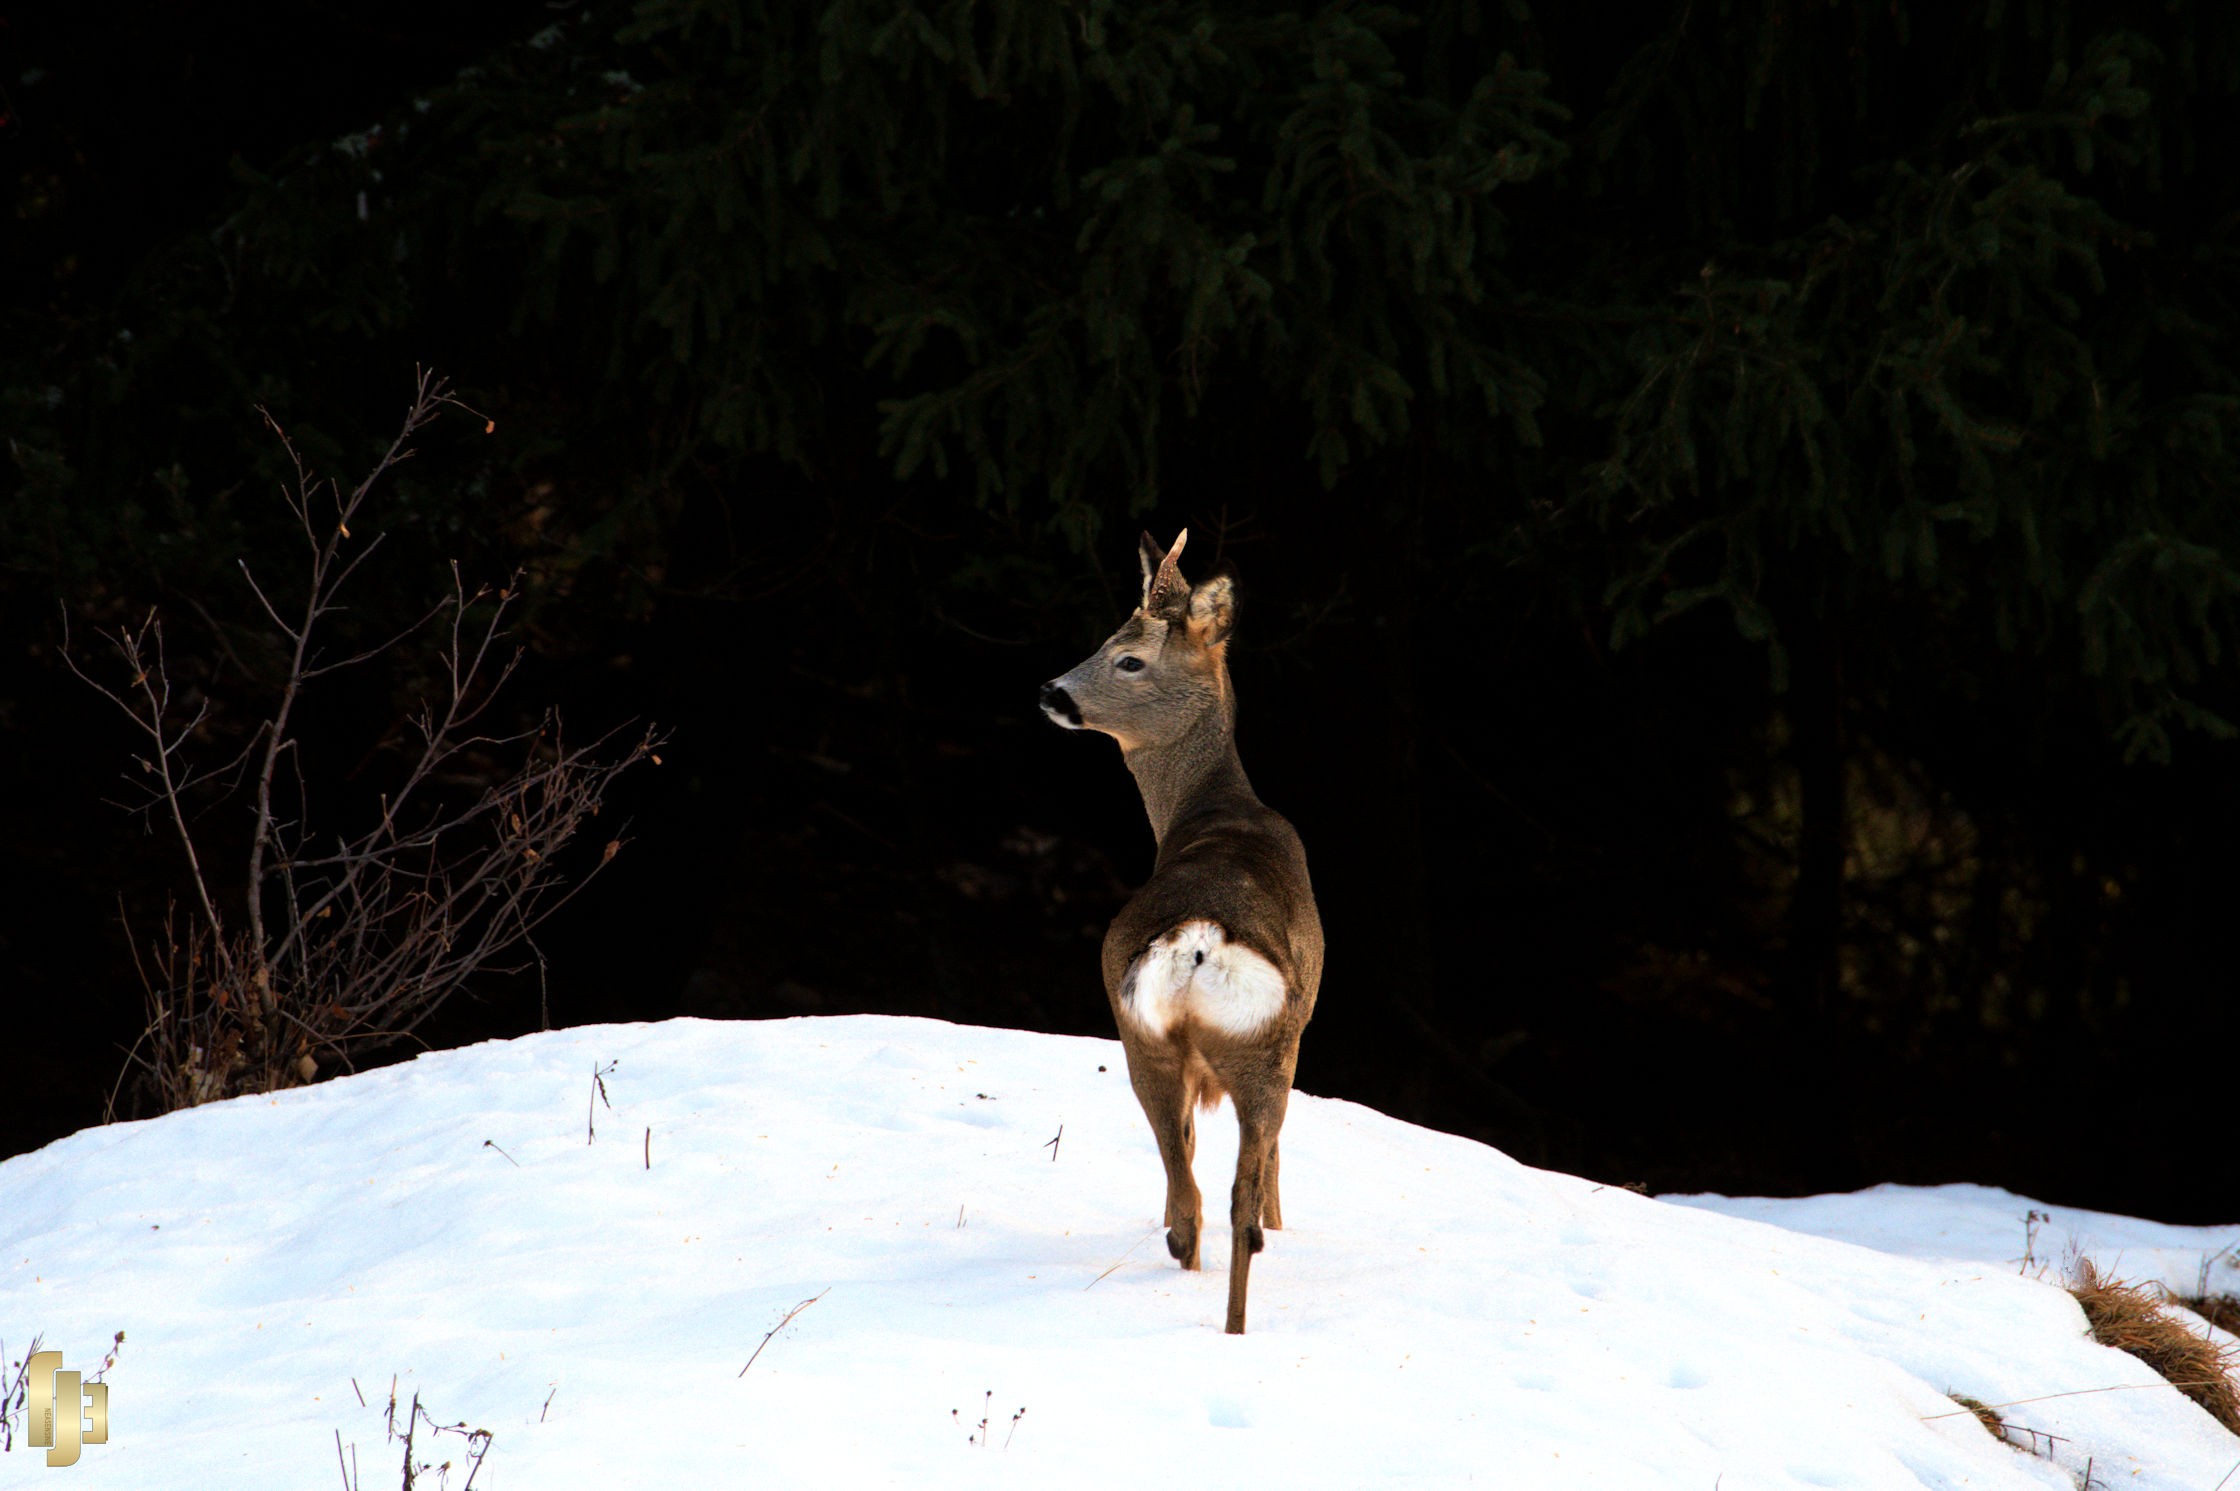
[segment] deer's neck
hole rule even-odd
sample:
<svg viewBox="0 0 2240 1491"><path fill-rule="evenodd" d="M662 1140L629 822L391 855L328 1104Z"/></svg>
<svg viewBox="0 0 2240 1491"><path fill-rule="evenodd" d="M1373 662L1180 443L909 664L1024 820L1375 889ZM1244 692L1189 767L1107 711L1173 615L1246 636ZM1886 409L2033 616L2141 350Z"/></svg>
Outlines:
<svg viewBox="0 0 2240 1491"><path fill-rule="evenodd" d="M1174 822L1209 795L1238 792L1251 797L1251 788L1235 746L1233 697L1225 686L1214 704L1201 712L1180 736L1160 744L1140 746L1123 754L1137 782L1157 840L1163 845Z"/></svg>

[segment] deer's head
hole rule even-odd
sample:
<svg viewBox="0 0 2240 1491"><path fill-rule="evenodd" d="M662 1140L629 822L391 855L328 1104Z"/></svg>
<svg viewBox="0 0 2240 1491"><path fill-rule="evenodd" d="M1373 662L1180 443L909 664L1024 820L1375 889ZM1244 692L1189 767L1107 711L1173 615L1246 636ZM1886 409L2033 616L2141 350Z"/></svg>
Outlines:
<svg viewBox="0 0 2240 1491"><path fill-rule="evenodd" d="M1067 728L1097 730L1115 737L1125 751L1164 744L1181 736L1207 709L1229 709L1226 644L1234 618L1233 587L1226 575L1192 587L1177 567L1188 534L1184 529L1164 555L1147 533L1138 545L1144 584L1141 604L1111 637L1082 663L1041 687L1041 706L1054 722Z"/></svg>

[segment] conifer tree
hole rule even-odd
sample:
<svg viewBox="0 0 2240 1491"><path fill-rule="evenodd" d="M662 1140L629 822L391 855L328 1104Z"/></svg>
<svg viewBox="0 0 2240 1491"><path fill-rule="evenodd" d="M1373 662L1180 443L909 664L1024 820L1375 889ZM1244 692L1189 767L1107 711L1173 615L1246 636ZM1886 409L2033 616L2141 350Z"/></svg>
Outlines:
<svg viewBox="0 0 2240 1491"><path fill-rule="evenodd" d="M2185 932L2189 909L2240 895L2240 874L2197 865L2229 835L2240 524L2229 467L2240 415L2240 202L2217 142L2240 80L2240 11L2151 0L1676 0L1648 7L1009 0L594 0L376 121L240 178L209 230L161 247L113 307L46 320L0 345L14 485L0 519L10 596L204 594L261 535L227 495L259 458L240 411L283 406L314 465L353 465L320 431L351 428L415 359L452 369L507 430L474 482L398 488L430 558L521 543L535 593L612 607L547 639L576 658L680 604L669 569L748 611L897 544L852 630L788 641L845 660L971 603L983 630L1048 628L1122 533L1244 495L1298 574L1270 609L1312 641L1315 705L1350 730L1345 809L1363 823L1358 913L1389 944L1383 988L1476 1102L1531 990L1494 989L1451 924L1489 916L1518 944L1544 938L1533 908L1563 905L1535 956L1549 987L1604 992L1672 962L1724 968L1803 1032L2009 1063L2066 1009L2129 1012L2087 1030L2233 1029L2196 994L2215 953ZM1917 878L1903 936L1857 887L1856 783L1880 762L1967 834L1965 887ZM1738 783L1795 797L1767 842L1745 843L1727 808ZM1906 972L1863 994L1868 953ZM728 553L687 552L720 526Z"/></svg>

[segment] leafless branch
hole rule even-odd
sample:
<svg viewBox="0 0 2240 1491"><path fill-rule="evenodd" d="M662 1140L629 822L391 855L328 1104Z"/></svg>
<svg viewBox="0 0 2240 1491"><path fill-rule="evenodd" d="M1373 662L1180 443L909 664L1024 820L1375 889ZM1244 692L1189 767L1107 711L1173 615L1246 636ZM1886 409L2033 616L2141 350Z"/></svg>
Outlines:
<svg viewBox="0 0 2240 1491"><path fill-rule="evenodd" d="M121 684L82 668L65 632L65 658L80 678L124 713L138 736L139 810L162 822L183 855L187 906L170 905L145 949L127 926L149 1019L124 1068L167 1109L310 1081L320 1071L408 1037L473 976L531 966L531 933L613 859L625 840L615 831L579 873L562 872L562 854L595 820L616 777L654 754L665 737L651 729L570 743L555 712L516 732L476 728L522 660L506 629L522 587L518 572L504 586L470 585L454 562L449 593L400 630L335 660L321 656L321 622L342 609L337 597L381 540L352 535L381 479L412 454L412 439L456 400L441 379L423 369L400 431L368 473L348 491L313 472L270 412L261 411L294 470L281 496L302 530L302 600L294 621L245 563L241 569L257 608L283 639L286 665L271 708L239 752L215 766L193 761L211 700L176 698L158 614L105 634L124 675ZM388 753L399 771L369 822L342 831L321 827L294 722L308 684L367 662L443 621L433 693L407 715L404 741L379 743L368 759ZM188 802L223 801L246 781L253 809L238 888L216 876Z"/></svg>
<svg viewBox="0 0 2240 1491"><path fill-rule="evenodd" d="M788 1325L797 1316L830 1292L830 1285L825 1290L796 1304L765 1335L757 1346L738 1376L744 1377L771 1339Z"/></svg>

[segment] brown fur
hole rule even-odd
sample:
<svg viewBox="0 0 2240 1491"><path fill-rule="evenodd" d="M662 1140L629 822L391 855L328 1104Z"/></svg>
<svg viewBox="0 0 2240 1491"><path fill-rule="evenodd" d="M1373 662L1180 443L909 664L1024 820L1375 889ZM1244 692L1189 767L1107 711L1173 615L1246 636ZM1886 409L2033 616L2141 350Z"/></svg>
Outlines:
<svg viewBox="0 0 2240 1491"><path fill-rule="evenodd" d="M1232 1245L1227 1331L1243 1332L1250 1258L1263 1247L1263 1228L1281 1228L1278 1142L1303 1032L1314 1007L1323 966L1323 937L1302 846L1290 823L1259 801L1244 773L1234 744L1235 705L1225 661L1234 600L1225 576L1192 588L1176 565L1186 534L1164 555L1144 536L1144 602L1098 652L1045 689L1046 708L1055 690L1076 709L1080 726L1115 736L1142 793L1159 849L1152 876L1115 918L1103 943L1102 971L1137 1095L1155 1134L1167 1173L1168 1248L1186 1269L1197 1269L1203 1204L1192 1170L1196 1112L1231 1098L1240 1124L1238 1168L1231 1201ZM1265 1028L1244 1037L1187 1016L1157 1036L1127 1018L1120 993L1129 968L1158 938L1196 919L1218 924L1228 941L1256 951L1282 975L1283 1009ZM1137 672L1117 667L1122 657L1142 660Z"/></svg>

